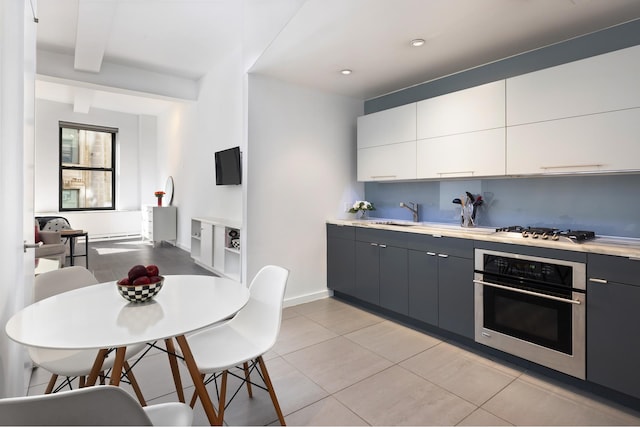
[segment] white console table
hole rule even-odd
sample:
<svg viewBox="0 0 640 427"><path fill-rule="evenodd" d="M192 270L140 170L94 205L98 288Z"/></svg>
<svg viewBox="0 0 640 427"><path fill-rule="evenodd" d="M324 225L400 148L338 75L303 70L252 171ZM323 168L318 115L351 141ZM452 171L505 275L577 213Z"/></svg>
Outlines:
<svg viewBox="0 0 640 427"><path fill-rule="evenodd" d="M239 244L242 228L240 223L232 220L213 218L191 218L191 256L197 264L215 273L237 281L241 281L241 248ZM232 233L238 236L236 238L232 237Z"/></svg>
<svg viewBox="0 0 640 427"><path fill-rule="evenodd" d="M151 241L155 243L163 241L171 241L175 242L177 238L177 208L173 206L160 207L151 205L145 205L142 209L142 238Z"/></svg>

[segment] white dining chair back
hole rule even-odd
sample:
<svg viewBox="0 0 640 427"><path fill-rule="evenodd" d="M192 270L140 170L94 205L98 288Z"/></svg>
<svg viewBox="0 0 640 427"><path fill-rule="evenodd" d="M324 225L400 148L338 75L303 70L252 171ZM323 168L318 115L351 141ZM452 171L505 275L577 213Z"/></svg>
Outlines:
<svg viewBox="0 0 640 427"><path fill-rule="evenodd" d="M183 403L164 403L142 407L126 390L113 386L96 386L50 394L0 399L0 425L27 426L39 425L62 426L93 425L130 426L176 425L192 425L193 419L193 411L189 406Z"/></svg>
<svg viewBox="0 0 640 427"><path fill-rule="evenodd" d="M73 266L50 271L36 276L34 280L34 302L68 291L100 283L93 274L86 268L79 266Z"/></svg>
<svg viewBox="0 0 640 427"><path fill-rule="evenodd" d="M280 330L283 299L289 271L279 266L269 265L264 267L256 274L249 287L250 297L247 303L226 326L232 328L240 334L244 335L246 339L253 343L255 355L246 358L251 359L270 350L275 344Z"/></svg>
<svg viewBox="0 0 640 427"><path fill-rule="evenodd" d="M225 408L228 404L226 400L226 388L228 372L239 365L244 372L244 378L250 398L252 394L250 371L259 369L281 425L285 425L284 419L262 355L275 345L280 330L284 295L289 274L287 269L273 265L267 265L258 272L249 286L250 298L246 305L227 323L198 332L188 337L188 343L201 375L210 375L204 383L209 383L221 377L221 383L218 404L220 423L223 421ZM195 405L198 396L195 393L191 400L191 408Z"/></svg>
<svg viewBox="0 0 640 427"><path fill-rule="evenodd" d="M61 384L71 386L71 379L79 376L79 386L84 387L84 378L91 372L98 350L63 350L33 347L27 347L28 353L34 364L52 373L51 379L45 391L46 395L54 391L58 376L66 377L66 381ZM34 298L35 302L69 291L98 284L98 280L89 270L81 266L73 266L42 273L34 278ZM126 362L127 375L141 403L145 402L135 377ZM144 348L145 344L128 347L125 356L126 360L136 355ZM104 360L103 369L107 370L113 366L115 359L114 354L110 354ZM60 316L68 316L70 313L60 313Z"/></svg>

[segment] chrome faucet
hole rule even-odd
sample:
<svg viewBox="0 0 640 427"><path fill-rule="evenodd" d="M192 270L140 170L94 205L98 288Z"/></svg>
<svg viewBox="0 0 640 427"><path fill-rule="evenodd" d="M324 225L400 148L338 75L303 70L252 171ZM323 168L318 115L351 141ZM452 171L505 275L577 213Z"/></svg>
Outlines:
<svg viewBox="0 0 640 427"><path fill-rule="evenodd" d="M418 205L417 203L409 202L410 206L403 202L400 202L400 207L406 208L407 209L411 211L413 215L413 220L414 222L418 222Z"/></svg>

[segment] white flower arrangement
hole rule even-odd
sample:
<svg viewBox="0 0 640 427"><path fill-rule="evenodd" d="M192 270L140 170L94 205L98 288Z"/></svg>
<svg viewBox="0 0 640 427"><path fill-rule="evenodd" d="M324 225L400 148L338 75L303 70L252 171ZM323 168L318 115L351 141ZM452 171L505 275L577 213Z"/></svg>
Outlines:
<svg viewBox="0 0 640 427"><path fill-rule="evenodd" d="M349 210L348 212L351 213L355 213L375 210L375 208L372 203L371 203L367 201L356 201L353 205Z"/></svg>

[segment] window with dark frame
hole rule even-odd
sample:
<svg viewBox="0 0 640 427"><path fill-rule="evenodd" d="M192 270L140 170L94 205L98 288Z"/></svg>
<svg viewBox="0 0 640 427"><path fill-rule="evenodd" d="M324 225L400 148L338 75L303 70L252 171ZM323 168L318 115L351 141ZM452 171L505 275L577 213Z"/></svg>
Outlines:
<svg viewBox="0 0 640 427"><path fill-rule="evenodd" d="M59 211L108 210L115 210L115 178L116 174L115 153L116 136L118 129L114 128L65 122L59 122L59 163L60 167L59 180Z"/></svg>

